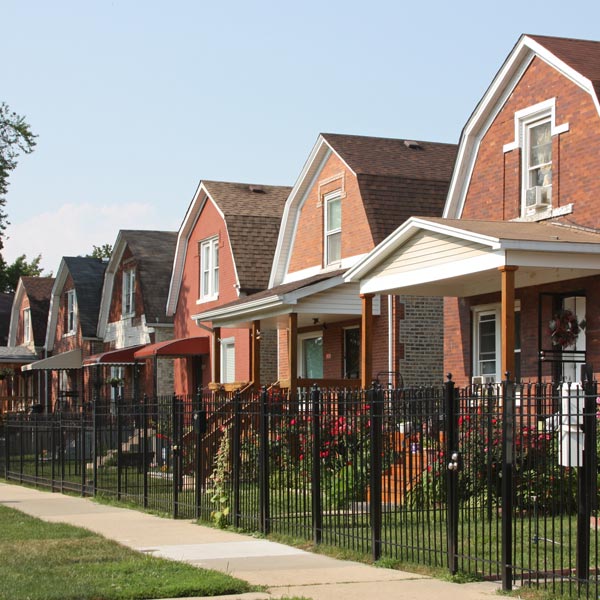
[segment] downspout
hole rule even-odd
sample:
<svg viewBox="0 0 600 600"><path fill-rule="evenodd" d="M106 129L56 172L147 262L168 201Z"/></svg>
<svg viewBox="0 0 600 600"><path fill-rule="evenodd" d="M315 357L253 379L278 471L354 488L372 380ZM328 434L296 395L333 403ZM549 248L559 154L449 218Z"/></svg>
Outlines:
<svg viewBox="0 0 600 600"><path fill-rule="evenodd" d="M389 382L391 388L392 387L394 366L393 347L394 346L393 341L393 297L390 293L388 296L388 362Z"/></svg>

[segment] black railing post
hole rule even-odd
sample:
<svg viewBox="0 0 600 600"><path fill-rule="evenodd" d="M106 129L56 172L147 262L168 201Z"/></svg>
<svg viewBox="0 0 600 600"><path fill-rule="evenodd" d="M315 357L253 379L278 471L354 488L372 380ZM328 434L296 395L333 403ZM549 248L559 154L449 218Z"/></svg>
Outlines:
<svg viewBox="0 0 600 600"><path fill-rule="evenodd" d="M240 486L241 468L240 470L241 460L240 454L241 446L241 398L240 391L236 390L233 397L233 413L232 436L232 491L233 495L232 510L233 514L232 516L233 526L239 529L240 523ZM261 488L261 508L260 512L262 516L262 485Z"/></svg>
<svg viewBox="0 0 600 600"><path fill-rule="evenodd" d="M142 400L142 428L143 436L142 441L143 463L143 504L144 508L148 508L148 470L149 466L148 443L148 399L146 394L144 394ZM134 372L138 369L134 366Z"/></svg>
<svg viewBox="0 0 600 600"><path fill-rule="evenodd" d="M583 454L583 464L578 470L578 508L577 531L577 556L576 565L577 579L580 584L589 581L590 573L590 521L592 506L592 498L595 497L596 477L594 477L596 460L596 417L596 386L593 377L591 365L585 365L584 372L584 400L583 429L584 433Z"/></svg>
<svg viewBox="0 0 600 600"><path fill-rule="evenodd" d="M118 395L115 395L116 422L117 430L117 499L121 501L122 487L122 466L123 468L122 459L122 431L123 427L122 418L122 409L120 399Z"/></svg>
<svg viewBox="0 0 600 600"><path fill-rule="evenodd" d="M270 475L269 472L269 417L268 394L267 389L264 385L260 395L259 418L259 434L260 440L259 445L260 449L259 462L259 494L260 516L260 530L267 535L270 531L270 507L269 484Z"/></svg>
<svg viewBox="0 0 600 600"><path fill-rule="evenodd" d="M201 507L202 493L204 486L204 479L202 466L203 464L203 437L206 432L206 411L203 406L202 390L199 387L196 393L196 407L193 416L194 426L196 433L195 477L195 512L196 518L200 518L201 514Z"/></svg>
<svg viewBox="0 0 600 600"><path fill-rule="evenodd" d="M367 393L367 397L370 407L370 415L371 425L370 432L371 450L370 457L371 461L370 470L371 477L370 488L371 545L372 555L374 562L381 557L382 507L382 436L383 414L383 395L380 387L374 381L371 388Z"/></svg>
<svg viewBox="0 0 600 600"><path fill-rule="evenodd" d="M321 490L321 471L320 467L321 451L321 433L320 429L321 415L320 391L315 383L312 388L311 395L312 429L313 444L312 451L312 480L311 484L312 504L313 540L315 544L320 544L322 540L323 520Z"/></svg>
<svg viewBox="0 0 600 600"><path fill-rule="evenodd" d="M509 380L509 375L507 372L503 387L502 449L502 521L501 525L502 535L502 591L512 591L512 578L513 548L512 537L513 515L513 472L514 452L515 418L514 408L515 402L514 383Z"/></svg>
<svg viewBox="0 0 600 600"><path fill-rule="evenodd" d="M4 425L5 435L5 479L9 480L10 462L10 425L12 420L10 415L8 415Z"/></svg>
<svg viewBox="0 0 600 600"><path fill-rule="evenodd" d="M33 423L33 439L34 447L35 469L35 484L38 488L39 468L39 462L40 458L38 455L38 425L36 415L32 414L30 417Z"/></svg>
<svg viewBox="0 0 600 600"><path fill-rule="evenodd" d="M458 572L458 472L459 467L458 446L458 411L457 392L451 374L448 374L444 389L445 441L446 439L445 456L447 467L446 481L447 493L447 562L450 573L454 575Z"/></svg>
<svg viewBox="0 0 600 600"><path fill-rule="evenodd" d="M93 476L92 489L92 495L96 497L98 485L97 483L98 469L98 418L99 418L97 410L98 400L98 394L92 402L92 443L91 452Z"/></svg>
<svg viewBox="0 0 600 600"><path fill-rule="evenodd" d="M178 517L179 508L180 474L180 458L181 456L178 402L177 396L173 394L171 405L172 443L172 454L173 458L172 471L172 477L173 509L172 513L174 518Z"/></svg>
<svg viewBox="0 0 600 600"><path fill-rule="evenodd" d="M56 466L56 454L57 454L55 425L56 419L54 414L51 414L49 423L51 430L50 429L51 437L51 491L54 492L55 488Z"/></svg>

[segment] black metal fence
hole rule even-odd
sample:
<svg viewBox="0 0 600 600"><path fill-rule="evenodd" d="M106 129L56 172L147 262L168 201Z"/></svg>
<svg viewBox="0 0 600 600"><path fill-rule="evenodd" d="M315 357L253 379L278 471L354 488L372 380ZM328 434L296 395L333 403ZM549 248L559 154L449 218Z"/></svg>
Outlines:
<svg viewBox="0 0 600 600"><path fill-rule="evenodd" d="M197 395L193 397L166 397L97 405L87 412L69 415L11 414L5 419L0 444L4 477L54 489L109 496L172 514L267 533L272 532L354 550L378 558L442 567L504 582L504 590L516 584L549 587L555 592L597 598L600 590L598 579L598 410L596 385L516 385L511 383L457 389L451 381L437 388L348 390L308 390L292 395L275 392Z"/></svg>

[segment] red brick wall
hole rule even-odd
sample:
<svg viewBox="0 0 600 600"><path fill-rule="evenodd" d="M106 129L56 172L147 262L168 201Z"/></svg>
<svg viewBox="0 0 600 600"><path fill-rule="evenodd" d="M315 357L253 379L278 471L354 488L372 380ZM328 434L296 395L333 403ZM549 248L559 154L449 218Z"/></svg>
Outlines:
<svg viewBox="0 0 600 600"><path fill-rule="evenodd" d="M139 325L141 322L141 317L145 312L137 268L137 263L130 249L126 247L123 254L114 276L113 287L108 319L108 323L120 321L122 317L123 301L123 272L135 269L135 314L133 320L133 325Z"/></svg>
<svg viewBox="0 0 600 600"><path fill-rule="evenodd" d="M174 321L174 338L185 337L210 336L209 332L197 326L191 319L191 315L212 309L237 299L236 279L233 259L225 222L211 201L207 201L194 227L188 243L183 273ZM219 237L219 297L216 301L197 303L199 298L200 242L215 236ZM236 381L248 381L250 376L249 333L248 329L221 329L221 339L234 337L236 350ZM192 393L191 367L183 359L175 362L175 387L178 394ZM203 386L212 381L211 376L212 355L210 365L206 359L203 363Z"/></svg>
<svg viewBox="0 0 600 600"><path fill-rule="evenodd" d="M332 154L324 166L318 179L309 192L302 208L291 253L289 272L294 272L317 266L323 266L324 238L324 212L325 208L324 195L344 187L345 193L342 197L342 258L368 252L373 248L373 241L362 202L356 178L336 155Z"/></svg>
<svg viewBox="0 0 600 600"><path fill-rule="evenodd" d="M600 188L600 181L597 177L600 158L600 119L591 97L577 86L541 60L535 58L482 140L469 186L462 218L469 219L509 220L520 216L520 149L505 153L502 146L514 141L514 116L515 112L551 98L556 97L556 125L569 124L569 131L553 137L553 208L574 202L574 210L567 220L585 226L596 227L600 216L600 204L596 201Z"/></svg>
<svg viewBox="0 0 600 600"><path fill-rule="evenodd" d="M54 347L52 353L54 355L78 348L83 348L83 343L79 315L77 318L77 325L75 334L69 334L65 331L66 317L68 308L67 299L67 292L75 288L71 275L68 275L60 294L57 320L54 341Z"/></svg>

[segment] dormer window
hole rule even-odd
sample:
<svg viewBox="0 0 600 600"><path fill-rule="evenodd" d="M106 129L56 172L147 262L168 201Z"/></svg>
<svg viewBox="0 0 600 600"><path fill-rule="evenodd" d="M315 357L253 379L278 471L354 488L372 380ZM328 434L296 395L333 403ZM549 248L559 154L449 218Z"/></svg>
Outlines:
<svg viewBox="0 0 600 600"><path fill-rule="evenodd" d="M130 269L123 272L123 286L122 309L122 317L128 317L135 315L135 269Z"/></svg>
<svg viewBox="0 0 600 600"><path fill-rule="evenodd" d="M337 263L341 261L341 229L342 225L341 212L341 193L338 191L330 194L325 197L325 225L324 229L325 235L325 264L329 265Z"/></svg>
<svg viewBox="0 0 600 600"><path fill-rule="evenodd" d="M76 299L75 290L69 290L66 294L66 329L65 333L70 335L76 333L77 323L77 304Z"/></svg>

